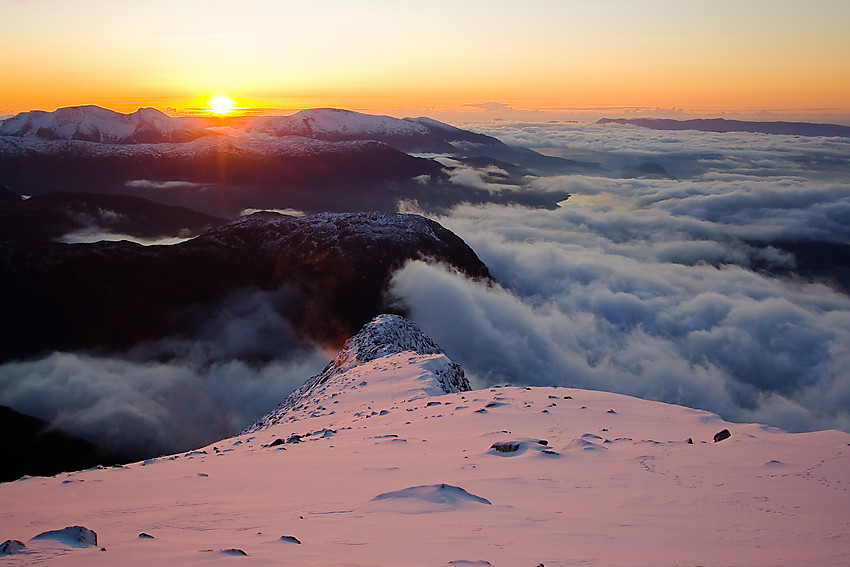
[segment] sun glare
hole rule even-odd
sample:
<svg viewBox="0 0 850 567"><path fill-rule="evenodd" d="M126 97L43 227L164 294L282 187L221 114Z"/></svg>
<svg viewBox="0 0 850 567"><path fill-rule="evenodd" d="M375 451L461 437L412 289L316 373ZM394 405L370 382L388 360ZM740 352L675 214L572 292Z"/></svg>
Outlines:
<svg viewBox="0 0 850 567"><path fill-rule="evenodd" d="M212 113L222 115L230 114L234 109L236 105L235 101L228 97L223 95L219 95L209 100L209 108Z"/></svg>

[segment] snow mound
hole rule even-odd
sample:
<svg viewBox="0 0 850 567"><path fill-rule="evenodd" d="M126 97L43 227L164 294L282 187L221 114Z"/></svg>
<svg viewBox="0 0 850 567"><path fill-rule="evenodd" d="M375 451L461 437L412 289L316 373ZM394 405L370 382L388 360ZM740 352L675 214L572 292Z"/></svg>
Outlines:
<svg viewBox="0 0 850 567"><path fill-rule="evenodd" d="M97 545L97 534L93 531L82 526L70 526L60 530L47 531L33 537L31 541L42 540L54 540L72 547L88 547Z"/></svg>
<svg viewBox="0 0 850 567"><path fill-rule="evenodd" d="M434 485L427 485L410 487L395 491L380 494L373 499L376 501L410 499L435 504L440 504L459 505L467 502L491 505L490 501L486 499L468 492L462 488L456 486L445 484L436 484Z"/></svg>

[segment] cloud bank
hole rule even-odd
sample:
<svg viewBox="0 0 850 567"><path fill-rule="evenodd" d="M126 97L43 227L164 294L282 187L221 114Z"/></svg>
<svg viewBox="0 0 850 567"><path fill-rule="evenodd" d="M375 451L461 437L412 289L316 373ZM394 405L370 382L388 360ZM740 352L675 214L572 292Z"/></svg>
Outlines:
<svg viewBox="0 0 850 567"><path fill-rule="evenodd" d="M238 432L272 409L309 377L319 372L328 360L328 353L297 340L274 305L282 299L272 292L246 291L230 298L194 338L169 337L153 343L139 345L123 355L106 357L91 353L53 353L38 359L10 363L0 366L0 404L9 406L20 412L38 417L58 427L102 446L142 457L185 450L205 445Z"/></svg>
<svg viewBox="0 0 850 567"><path fill-rule="evenodd" d="M800 139L784 136L641 132L635 128L608 128L565 125L505 125L494 128L503 140L539 148L561 148L566 157L593 153L608 168L609 176L538 177L532 184L569 191L573 196L555 211L499 206L464 206L436 219L466 240L488 266L499 285L480 285L437 267L413 262L395 275L392 294L410 309L411 317L461 364L479 386L508 382L519 385L563 385L612 391L711 410L730 420L763 422L796 431L829 428L850 429L850 298L837 285L793 276L796 258L775 243L800 242L850 243L850 186L847 182L849 143L831 138ZM678 172L677 179L622 179L616 175L618 166L648 160ZM777 278L770 273L792 273L791 277Z"/></svg>

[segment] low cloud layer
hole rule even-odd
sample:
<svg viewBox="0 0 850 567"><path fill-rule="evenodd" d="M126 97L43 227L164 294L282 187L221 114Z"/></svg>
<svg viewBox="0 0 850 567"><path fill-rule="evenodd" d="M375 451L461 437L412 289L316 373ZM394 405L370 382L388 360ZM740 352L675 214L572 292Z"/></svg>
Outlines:
<svg viewBox="0 0 850 567"><path fill-rule="evenodd" d="M603 176L541 177L531 182L535 187L570 191L572 197L557 211L544 211L502 206L460 207L437 220L464 238L487 264L499 284L489 287L422 263L412 263L396 274L392 293L410 308L412 318L466 368L479 386L501 383L572 386L608 390L712 410L731 420L763 422L796 431L824 428L850 429L850 296L824 279L778 278L768 274L793 272L796 258L776 244L786 242L850 243L850 186L847 182L849 142L835 139L738 134L662 133L624 127L561 125L503 125L486 130L509 143L561 150L564 157L595 158L609 168ZM678 172L677 179L626 179L616 176L618 166L649 161Z"/></svg>
<svg viewBox="0 0 850 567"><path fill-rule="evenodd" d="M281 300L277 294L256 291L241 293L230 298L194 338L166 338L156 342L140 345L120 356L105 357L86 353L54 353L35 360L8 363L0 367L0 403L50 422L55 426L109 448L137 455L153 455L190 449L235 434L272 409L305 380L320 371L328 359L328 353L294 339L287 322L278 315L274 303Z"/></svg>

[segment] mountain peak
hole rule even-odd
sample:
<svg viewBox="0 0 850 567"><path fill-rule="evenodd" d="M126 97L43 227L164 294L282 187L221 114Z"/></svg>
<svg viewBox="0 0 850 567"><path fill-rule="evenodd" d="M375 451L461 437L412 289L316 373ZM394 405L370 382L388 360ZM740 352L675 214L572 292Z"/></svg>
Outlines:
<svg viewBox="0 0 850 567"><path fill-rule="evenodd" d="M471 387L460 365L450 360L442 349L415 324L399 315L383 314L375 317L346 342L336 357L318 375L311 378L275 409L249 428L247 432L256 431L281 422L285 419L294 420L328 414L324 404L331 399L338 401L342 395L351 399L349 405L356 408L359 397L374 403L382 397L392 400L470 391Z"/></svg>
<svg viewBox="0 0 850 567"><path fill-rule="evenodd" d="M420 355L445 354L444 350L440 347L416 325L402 316L390 314L383 314L375 317L368 323L355 335L348 340L332 363L334 372L343 372L360 364L393 354L398 354L404 352L412 352ZM469 390L468 382L461 390Z"/></svg>
<svg viewBox="0 0 850 567"><path fill-rule="evenodd" d="M0 135L18 137L32 137L50 140L76 140L101 143L119 144L176 142L189 141L207 134L205 130L190 119L184 118L173 118L153 108L141 108L129 115L94 105L63 107L51 112L36 110L24 112L0 122Z"/></svg>

